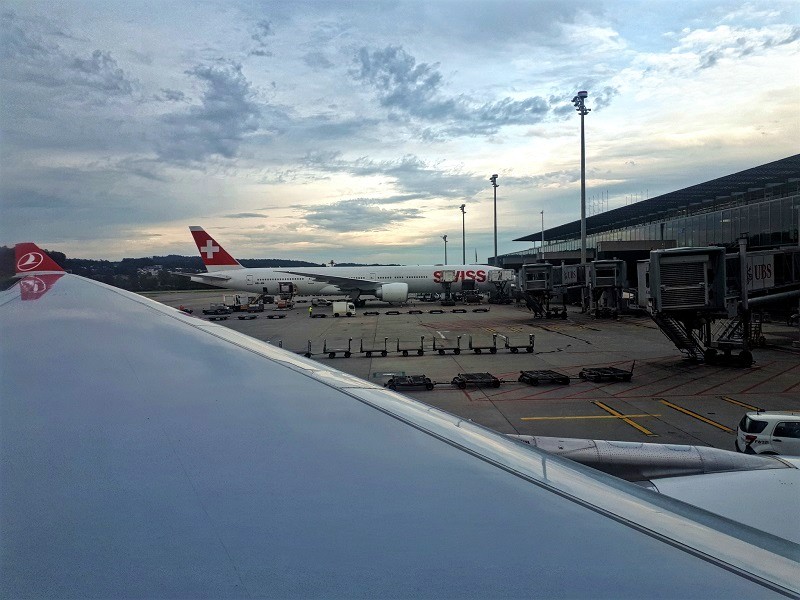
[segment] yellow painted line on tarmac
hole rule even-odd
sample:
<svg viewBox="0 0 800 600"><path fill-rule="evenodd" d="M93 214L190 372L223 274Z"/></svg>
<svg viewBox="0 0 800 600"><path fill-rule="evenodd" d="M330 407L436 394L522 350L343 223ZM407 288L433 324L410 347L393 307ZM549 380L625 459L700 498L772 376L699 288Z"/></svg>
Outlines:
<svg viewBox="0 0 800 600"><path fill-rule="evenodd" d="M723 396L722 399L727 402L755 411L761 410L759 407L752 406L742 402L731 399L733 398Z"/></svg>
<svg viewBox="0 0 800 600"><path fill-rule="evenodd" d="M558 416L536 417L524 417L520 419L523 421L550 420L590 419L615 419L636 418L659 417L662 415L643 414L625 415L620 414L618 415L602 415L580 416Z"/></svg>
<svg viewBox="0 0 800 600"><path fill-rule="evenodd" d="M676 410L710 425L729 433L733 433L735 431L728 427L689 410L662 399L659 401L665 405Z"/></svg>
<svg viewBox="0 0 800 600"><path fill-rule="evenodd" d="M601 402L597 401L592 403L617 418L621 418L625 422L644 434L648 436L658 436L644 427L633 421L628 417L632 417L635 415L626 416L612 408Z"/></svg>

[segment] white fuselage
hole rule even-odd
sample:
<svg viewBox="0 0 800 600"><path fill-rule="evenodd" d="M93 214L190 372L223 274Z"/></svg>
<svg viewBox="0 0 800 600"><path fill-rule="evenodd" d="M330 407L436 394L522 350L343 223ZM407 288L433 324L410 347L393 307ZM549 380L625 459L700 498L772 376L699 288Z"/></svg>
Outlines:
<svg viewBox="0 0 800 600"><path fill-rule="evenodd" d="M490 290L488 272L498 268L484 265L422 265L417 266L331 267L296 267L283 269L261 268L245 268L225 270L215 270L211 274L218 277L223 276L230 279L213 282L201 276L192 277L193 281L200 282L227 288L258 293L279 294L279 283L290 282L295 285L295 293L299 295L341 295L349 293L358 287L363 294L370 294L370 285L351 285L344 283L332 283L325 280L326 276L368 282L379 282L374 288L393 283L404 283L408 285L408 292L412 294L443 292L443 272L454 272L455 276L451 289L455 291L461 290L464 280L475 280L475 289Z"/></svg>

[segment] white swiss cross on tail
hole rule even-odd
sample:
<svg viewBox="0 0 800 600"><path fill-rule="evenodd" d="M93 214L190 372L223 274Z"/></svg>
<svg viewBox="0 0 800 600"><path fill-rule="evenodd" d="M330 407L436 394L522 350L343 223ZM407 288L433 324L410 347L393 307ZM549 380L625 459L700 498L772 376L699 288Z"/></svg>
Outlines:
<svg viewBox="0 0 800 600"><path fill-rule="evenodd" d="M213 260L214 253L218 252L220 248L217 246L213 245L212 241L213 240L209 239L204 247L200 248L201 252L205 253L207 259Z"/></svg>
<svg viewBox="0 0 800 600"><path fill-rule="evenodd" d="M218 244L202 227L196 226L190 226L189 228L208 272L235 269L243 268L241 264L237 261Z"/></svg>

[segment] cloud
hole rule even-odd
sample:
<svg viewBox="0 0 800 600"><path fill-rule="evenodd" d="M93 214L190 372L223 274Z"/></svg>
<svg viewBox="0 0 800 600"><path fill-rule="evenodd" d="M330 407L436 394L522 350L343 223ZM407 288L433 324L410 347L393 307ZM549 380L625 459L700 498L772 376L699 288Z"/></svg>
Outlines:
<svg viewBox="0 0 800 600"><path fill-rule="evenodd" d="M375 160L365 157L348 160L339 152L316 152L308 153L302 160L304 166L310 169L330 173L348 173L354 176L366 178L373 177L384 177L392 181L398 193L386 197L398 202L411 200L471 197L484 186L485 177L463 172L459 167L450 167L434 162L429 162L410 154L395 159ZM383 198L380 202L389 202Z"/></svg>
<svg viewBox="0 0 800 600"><path fill-rule="evenodd" d="M494 102L481 103L464 94L449 98L442 92L443 76L438 71L439 64L419 63L401 47L389 46L383 49L371 51L365 47L359 50L354 60L356 67L350 70L350 75L356 80L369 84L376 93L380 105L394 111L396 119L401 121L405 118L436 124L421 130L423 137L435 139L443 135L452 136L465 136L495 133L503 126L538 123L546 117L550 109L549 102L540 96L516 100L508 97Z"/></svg>
<svg viewBox="0 0 800 600"><path fill-rule="evenodd" d="M273 55L271 51L268 48L267 39L274 35L271 25L268 21L262 20L256 23L256 30L250 38L256 42L255 48L250 51L250 55L268 57Z"/></svg>
<svg viewBox="0 0 800 600"><path fill-rule="evenodd" d="M186 96L183 91L170 89L162 88L160 94L154 95L154 99L158 101L169 102L183 102L186 100Z"/></svg>
<svg viewBox="0 0 800 600"><path fill-rule="evenodd" d="M245 136L258 131L261 114L259 105L255 101L250 84L242 73L241 65L229 63L209 66L198 66L186 73L198 79L205 89L200 103L191 106L186 111L164 115L160 120L167 130L159 143L158 154L161 159L178 162L198 161L215 156L231 159L235 157Z"/></svg>
<svg viewBox="0 0 800 600"><path fill-rule="evenodd" d="M237 219L262 218L266 218L266 216L262 214L258 213L246 212L242 212L244 213L239 213L223 215L224 218Z"/></svg>
<svg viewBox="0 0 800 600"><path fill-rule="evenodd" d="M310 52L302 57L305 64L310 67L316 70L323 70L332 68L334 65L322 52Z"/></svg>
<svg viewBox="0 0 800 600"><path fill-rule="evenodd" d="M351 200L345 200L313 209L305 214L304 219L310 226L317 228L335 232L383 231L406 221L422 218L422 211L416 208L386 209L381 207L383 200L360 198Z"/></svg>
<svg viewBox="0 0 800 600"><path fill-rule="evenodd" d="M760 53L778 47L792 44L800 39L800 26L792 26L784 25L772 27L752 28L721 25L711 29L684 29L674 52L695 55L700 69L714 68L723 60L733 60Z"/></svg>
<svg viewBox="0 0 800 600"><path fill-rule="evenodd" d="M54 89L84 103L105 103L117 96L130 96L139 83L125 74L109 51L93 50L89 56L81 56L62 49L57 43L45 41L46 26L41 22L19 20L11 10L0 14L0 76L3 80Z"/></svg>

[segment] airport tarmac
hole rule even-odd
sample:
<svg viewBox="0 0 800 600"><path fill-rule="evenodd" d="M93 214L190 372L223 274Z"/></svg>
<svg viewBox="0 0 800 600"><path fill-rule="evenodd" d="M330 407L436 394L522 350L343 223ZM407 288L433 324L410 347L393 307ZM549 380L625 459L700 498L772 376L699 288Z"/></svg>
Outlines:
<svg viewBox="0 0 800 600"><path fill-rule="evenodd" d="M282 312L269 305L252 320L239 320L236 312L219 324L303 355L311 342L312 359L383 386L392 375L426 375L436 384L433 390L401 390L403 394L504 433L662 443L695 444L733 450L737 422L749 410L800 410L800 351L791 343L798 340L798 329L779 322L763 324L766 347L754 349L754 366L743 368L688 363L648 316L622 316L618 320L597 319L570 306L567 319L536 319L522 304L443 307L436 303L419 302L399 308L375 302L357 310L357 316L333 318L330 307L313 307L316 314L327 314L326 318L309 318L307 301ZM211 302L221 302L224 290L195 292L169 292L146 295L167 305L191 307L198 319ZM501 380L501 386L460 389L450 382L459 373L490 373ZM633 371L631 381L589 381L578 377L582 369L607 367ZM551 370L570 377L569 385L542 382L536 386L517 381L523 370ZM474 346L492 346L493 334L509 337L510 344L523 346L516 354L505 348L503 337L498 337L496 354L484 349L479 355L468 348L470 335ZM369 359L359 352L362 339L365 347L381 350L387 339L388 356L375 351ZM530 334L534 334L534 353L525 350ZM437 348L446 347L444 356L434 351L434 339ZM342 355L352 338L349 359ZM397 353L398 340L409 356ZM461 335L459 355L452 351ZM337 351L332 359L323 349ZM378 311L379 315L363 315L367 311ZM266 318L283 313L284 318ZM423 356L416 355L421 343Z"/></svg>

